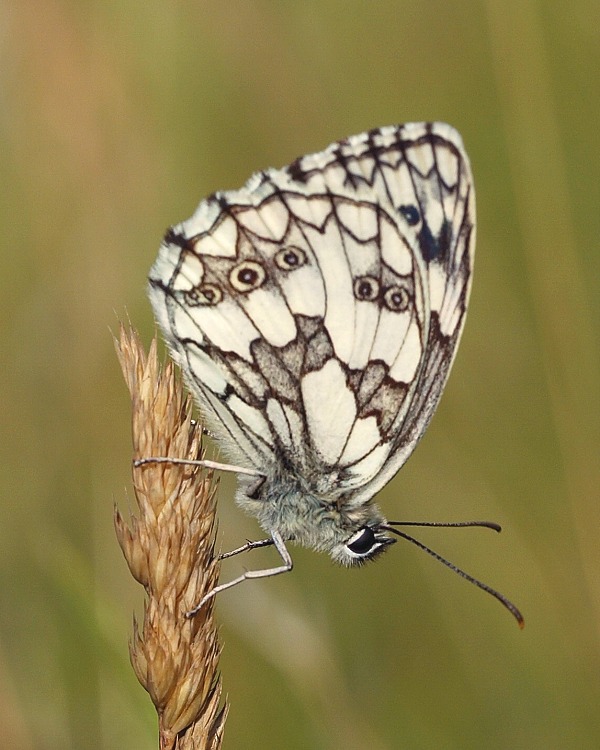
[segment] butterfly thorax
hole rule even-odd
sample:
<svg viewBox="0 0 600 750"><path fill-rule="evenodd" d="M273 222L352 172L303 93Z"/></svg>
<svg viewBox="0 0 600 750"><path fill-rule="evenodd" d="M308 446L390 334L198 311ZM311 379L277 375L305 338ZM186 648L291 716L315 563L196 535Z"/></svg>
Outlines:
<svg viewBox="0 0 600 750"><path fill-rule="evenodd" d="M285 539L316 550L328 552L334 559L345 564L349 562L343 552L343 548L348 539L361 528L367 526L378 528L385 520L378 507L373 503L354 505L347 498L335 492L336 476L324 474L309 484L305 477L277 472L262 479L242 478L236 497L238 505L255 517L266 532L276 531Z"/></svg>

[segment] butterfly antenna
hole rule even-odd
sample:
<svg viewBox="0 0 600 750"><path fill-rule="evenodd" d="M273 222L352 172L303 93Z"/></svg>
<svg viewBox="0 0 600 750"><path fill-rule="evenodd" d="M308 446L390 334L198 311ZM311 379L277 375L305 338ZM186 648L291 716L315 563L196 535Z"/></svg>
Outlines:
<svg viewBox="0 0 600 750"><path fill-rule="evenodd" d="M390 525L382 525L381 528L409 541L427 553L441 563L460 576L497 599L515 618L521 630L525 623L522 615L518 608L510 601L500 593L486 584L470 575L434 551L418 540L404 532L397 529ZM430 526L440 526L481 525L488 526L487 522L467 522L454 524L418 523L409 525ZM497 531L496 524L489 526ZM394 525L404 525L404 524L394 522Z"/></svg>
<svg viewBox="0 0 600 750"><path fill-rule="evenodd" d="M500 525L494 522L488 521L475 521L453 522L415 522L389 521L386 523L390 526L430 527L482 527L491 529L499 533L503 529Z"/></svg>

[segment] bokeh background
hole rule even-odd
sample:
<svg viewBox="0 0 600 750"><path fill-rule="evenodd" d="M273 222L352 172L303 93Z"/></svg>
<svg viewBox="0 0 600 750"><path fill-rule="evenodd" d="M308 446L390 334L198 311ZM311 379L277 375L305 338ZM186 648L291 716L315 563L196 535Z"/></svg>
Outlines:
<svg viewBox="0 0 600 750"><path fill-rule="evenodd" d="M461 131L474 168L478 200L478 248L471 308L458 358L441 406L417 452L380 498L389 517L412 520L494 519L505 527L500 537L484 530L424 530L418 537L517 602L527 618L525 631L494 601L409 545L398 544L379 563L358 571L337 570L324 556L296 549L294 574L229 591L218 602L224 648L221 673L231 706L224 747L344 750L399 748L575 749L600 748L600 377L599 373L600 183L600 4L595 0L386 1L310 0L145 1L24 0L0 3L1 313L4 357L0 373L2 490L0 500L0 743L15 750L155 748L154 711L129 668L127 648L132 612L141 608L142 592L130 579L111 527L113 501L128 509L130 408L113 349L111 331L128 315L148 343L155 329L144 283L166 226L188 217L202 197L216 189L239 187L256 169L280 165L341 137L380 125L414 120L445 119ZM220 514L224 548L260 534L255 523L232 506L232 480L224 479Z"/></svg>

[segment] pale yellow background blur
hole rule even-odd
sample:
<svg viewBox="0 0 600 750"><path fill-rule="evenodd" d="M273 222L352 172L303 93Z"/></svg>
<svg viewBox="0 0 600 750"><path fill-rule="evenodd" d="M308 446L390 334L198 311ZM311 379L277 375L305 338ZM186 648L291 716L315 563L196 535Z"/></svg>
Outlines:
<svg viewBox="0 0 600 750"><path fill-rule="evenodd" d="M130 454L128 401L111 343L118 319L128 315L148 342L154 329L144 281L166 227L189 216L201 198L216 189L237 188L257 169L280 165L341 137L376 126L428 118L448 121L461 131L473 165L478 199L478 245L471 307L453 375L425 440L380 499L390 517L408 520L494 519L505 527L501 536L481 530L424 530L418 537L517 602L528 621L522 633L500 605L407 544L398 543L380 562L359 571L338 570L323 556L296 549L294 574L241 587L220 597L223 683L232 705L224 747L347 750L398 748L572 750L600 748L600 415L599 411L600 229L600 4L595 0L548 2L530 0L365 2L347 0L177 1L24 0L0 3L0 204L2 259L0 310L3 332L0 546L0 745L13 750L99 750L155 747L153 711L128 666L127 644L133 608L140 612L141 593L129 578L112 530L113 500L126 510ZM258 535L256 524L232 507L231 480L224 481L220 525L226 548ZM227 567L224 575L273 558L268 550Z"/></svg>

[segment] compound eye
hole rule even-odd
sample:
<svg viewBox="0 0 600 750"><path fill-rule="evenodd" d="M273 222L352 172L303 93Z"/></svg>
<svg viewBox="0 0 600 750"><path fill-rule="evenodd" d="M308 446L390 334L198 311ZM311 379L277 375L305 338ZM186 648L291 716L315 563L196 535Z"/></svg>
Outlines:
<svg viewBox="0 0 600 750"><path fill-rule="evenodd" d="M367 554L376 546L377 542L374 531L369 527L363 527L350 538L346 544L346 547L353 553L359 556L363 556Z"/></svg>

